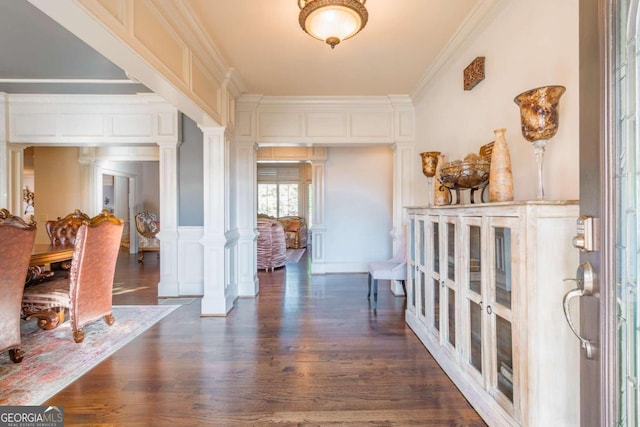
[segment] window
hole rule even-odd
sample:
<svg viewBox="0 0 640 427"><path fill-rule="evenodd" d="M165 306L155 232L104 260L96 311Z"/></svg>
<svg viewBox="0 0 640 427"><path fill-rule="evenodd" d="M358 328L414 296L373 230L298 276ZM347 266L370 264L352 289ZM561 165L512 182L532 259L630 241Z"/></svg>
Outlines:
<svg viewBox="0 0 640 427"><path fill-rule="evenodd" d="M292 216L299 216L299 184L295 183L258 183L258 213L268 215L273 217Z"/></svg>

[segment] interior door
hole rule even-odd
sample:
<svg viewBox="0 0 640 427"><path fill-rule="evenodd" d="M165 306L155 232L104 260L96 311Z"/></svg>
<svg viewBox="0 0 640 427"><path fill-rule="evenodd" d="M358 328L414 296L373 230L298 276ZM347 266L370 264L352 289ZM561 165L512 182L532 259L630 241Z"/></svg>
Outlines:
<svg viewBox="0 0 640 427"><path fill-rule="evenodd" d="M613 197L615 166L613 151L611 104L614 98L611 88L612 64L612 9L617 0L580 0L579 5L580 67L579 97L580 101L580 214L595 220L586 222L586 233L593 232L595 241L582 251L580 258L581 265L590 264L595 278L592 294L579 297L580 317L578 332L583 338L583 349L588 346L593 352L589 355L583 350L581 360L581 426L617 426L615 411L617 398L614 379L616 300L614 278L614 202ZM576 247L584 246L583 239L573 241ZM585 286L583 281L577 287Z"/></svg>

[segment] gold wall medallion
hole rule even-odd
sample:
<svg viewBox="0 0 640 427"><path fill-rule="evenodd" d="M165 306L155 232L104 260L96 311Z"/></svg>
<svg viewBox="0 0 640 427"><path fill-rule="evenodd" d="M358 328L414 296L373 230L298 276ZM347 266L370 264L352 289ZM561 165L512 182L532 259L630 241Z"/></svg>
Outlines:
<svg viewBox="0 0 640 427"><path fill-rule="evenodd" d="M485 79L485 57L477 57L463 70L463 82L464 90L471 90L480 82Z"/></svg>

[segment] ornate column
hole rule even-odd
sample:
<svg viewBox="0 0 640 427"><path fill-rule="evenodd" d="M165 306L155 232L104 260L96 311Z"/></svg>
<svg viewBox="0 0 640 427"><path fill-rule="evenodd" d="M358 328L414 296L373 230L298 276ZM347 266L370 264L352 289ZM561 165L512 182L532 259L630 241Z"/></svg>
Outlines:
<svg viewBox="0 0 640 427"><path fill-rule="evenodd" d="M253 142L235 142L236 166L235 170L237 218L238 242L238 295L242 297L255 297L259 290L259 283L257 275L256 242L257 235L256 230L256 215L257 169L256 165L257 145Z"/></svg>
<svg viewBox="0 0 640 427"><path fill-rule="evenodd" d="M201 316L224 316L230 311L237 296L237 290L230 286L232 271L232 253L231 248L227 246L228 214L228 203L229 199L228 186L228 159L229 143L225 127L200 127L203 133L204 189L204 231L202 239L204 263L204 293L202 301Z"/></svg>
<svg viewBox="0 0 640 427"><path fill-rule="evenodd" d="M159 152L159 170L160 214L160 231L158 235L160 242L160 281L158 285L158 297L180 296L178 277L178 215L177 170L177 152L180 142L174 139L167 141L158 140Z"/></svg>
<svg viewBox="0 0 640 427"><path fill-rule="evenodd" d="M79 209L91 215L99 212L103 205L98 195L102 193L102 179L101 174L97 180L96 173L95 147L78 147L78 162L80 166L81 181L82 203Z"/></svg>
<svg viewBox="0 0 640 427"><path fill-rule="evenodd" d="M22 197L23 181L24 155L24 150L27 146L14 144L8 144L9 167L8 172L8 183L9 193L8 202L9 204L8 209L15 215L21 216L23 209L23 201Z"/></svg>
<svg viewBox="0 0 640 427"><path fill-rule="evenodd" d="M324 239L326 231L325 218L325 169L326 163L324 160L320 161L315 160L311 162L312 172L313 198L313 208L311 229L312 239L312 257L311 274L326 274L324 243Z"/></svg>

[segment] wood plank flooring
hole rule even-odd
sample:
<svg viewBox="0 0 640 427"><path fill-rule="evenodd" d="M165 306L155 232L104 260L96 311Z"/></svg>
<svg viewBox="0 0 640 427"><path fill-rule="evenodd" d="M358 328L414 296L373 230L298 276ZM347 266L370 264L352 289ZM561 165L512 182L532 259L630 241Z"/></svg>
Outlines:
<svg viewBox="0 0 640 427"><path fill-rule="evenodd" d="M199 299L178 309L44 404L64 406L65 425L108 426L463 426L486 426L403 321L405 298L393 297L386 286L381 286L377 312L371 311L366 297L367 279L365 274L310 275L307 255L299 262L271 272L260 272L260 293L256 299L239 299L227 318L200 317ZM158 261L155 256L146 256L144 265L137 264L135 256L123 252L119 259L114 290L114 304L157 304Z"/></svg>

